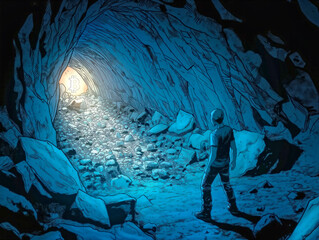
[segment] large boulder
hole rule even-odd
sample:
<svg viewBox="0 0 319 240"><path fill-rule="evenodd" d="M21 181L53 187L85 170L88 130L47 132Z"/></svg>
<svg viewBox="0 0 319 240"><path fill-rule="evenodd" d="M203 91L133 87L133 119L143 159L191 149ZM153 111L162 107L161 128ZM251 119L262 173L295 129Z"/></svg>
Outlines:
<svg viewBox="0 0 319 240"><path fill-rule="evenodd" d="M234 134L237 151L236 168L230 174L234 177L242 176L248 171L255 168L257 164L259 155L262 153L265 148L264 135L244 130L242 131L234 131ZM231 156L232 159L232 153Z"/></svg>
<svg viewBox="0 0 319 240"><path fill-rule="evenodd" d="M52 198L52 197L43 187L43 186L36 176L32 169L31 168L26 162L27 161L23 161L15 165L15 168L19 174L20 174L24 184L24 188L27 194L30 190L33 185L37 190L38 190L41 195L46 197L48 198Z"/></svg>
<svg viewBox="0 0 319 240"><path fill-rule="evenodd" d="M281 237L282 233L282 229L283 225L280 219L275 215L271 214L266 214L268 215L265 215L259 220L255 226L253 231L254 235L257 240L280 239L278 238Z"/></svg>
<svg viewBox="0 0 319 240"><path fill-rule="evenodd" d="M193 130L195 125L195 120L192 114L190 114L181 110L180 110L178 114L175 122L169 127L168 131L175 134L182 135L187 133Z"/></svg>
<svg viewBox="0 0 319 240"><path fill-rule="evenodd" d="M89 195L81 190L80 190L77 195L74 202L70 208L71 212L71 218L77 221L84 223L91 223L96 224L100 226L104 226L108 227L110 226L110 222L109 217L104 201L101 199L93 197Z"/></svg>
<svg viewBox="0 0 319 240"><path fill-rule="evenodd" d="M312 240L319 239L319 217L318 219L319 213L319 197L317 197L309 202L298 223L298 224L289 239L290 240L298 240L307 239Z"/></svg>
<svg viewBox="0 0 319 240"><path fill-rule="evenodd" d="M164 132L168 129L168 125L164 124L157 124L148 131L150 135L157 135Z"/></svg>
<svg viewBox="0 0 319 240"><path fill-rule="evenodd" d="M62 151L57 148L49 142L37 140L32 138L22 137L20 139L23 150L24 149L26 156L26 162L32 169L35 174L49 191L53 193L61 194L70 195L76 194L79 190L85 190L81 182L77 172Z"/></svg>
<svg viewBox="0 0 319 240"><path fill-rule="evenodd" d="M154 125L163 124L167 125L169 120L167 120L169 119L160 113L156 111L155 112L152 117L152 124Z"/></svg>
<svg viewBox="0 0 319 240"><path fill-rule="evenodd" d="M85 99L80 98L73 100L68 106L68 107L70 110L74 110L78 112L85 111L83 110L87 109L87 103L83 100Z"/></svg>
<svg viewBox="0 0 319 240"><path fill-rule="evenodd" d="M191 135L188 142L188 146L198 150L203 149L206 144L207 147L209 139L207 136L200 134L199 134L196 133Z"/></svg>
<svg viewBox="0 0 319 240"><path fill-rule="evenodd" d="M119 224L123 224L126 221L135 221L135 209L136 199L131 197L126 194L116 194L118 195L99 196L104 202L107 208L107 209L109 216L111 225Z"/></svg>
<svg viewBox="0 0 319 240"><path fill-rule="evenodd" d="M191 149L182 148L177 159L175 160L179 166L187 167L190 163L191 164L197 160L197 158L196 151L195 151Z"/></svg>
<svg viewBox="0 0 319 240"><path fill-rule="evenodd" d="M15 213L21 212L23 211L28 215L34 218L35 219L37 219L37 214L31 203L24 197L13 192L12 192L8 189L0 185L0 193L1 191L0 198L0 206L6 208L11 211Z"/></svg>
<svg viewBox="0 0 319 240"><path fill-rule="evenodd" d="M152 240L154 239L150 236L149 236L146 234L133 223L131 222L127 222L121 225L117 225L112 228L112 230L117 239L141 240Z"/></svg>
<svg viewBox="0 0 319 240"><path fill-rule="evenodd" d="M26 232L30 231L41 230L42 228L37 221L38 220L38 216L36 211L30 202L23 196L18 194L11 191L7 188L0 185L0 214L2 222L8 222L11 224L21 232Z"/></svg>
<svg viewBox="0 0 319 240"><path fill-rule="evenodd" d="M111 186L119 189L122 188L126 188L131 185L132 181L130 178L124 175L119 175L119 176L111 180Z"/></svg>
<svg viewBox="0 0 319 240"><path fill-rule="evenodd" d="M119 239L115 237L113 233L108 230L93 227L92 225L87 225L81 224L74 222L62 221L64 222L58 223L57 222L56 227L61 228L76 235L76 239L83 240L114 240Z"/></svg>

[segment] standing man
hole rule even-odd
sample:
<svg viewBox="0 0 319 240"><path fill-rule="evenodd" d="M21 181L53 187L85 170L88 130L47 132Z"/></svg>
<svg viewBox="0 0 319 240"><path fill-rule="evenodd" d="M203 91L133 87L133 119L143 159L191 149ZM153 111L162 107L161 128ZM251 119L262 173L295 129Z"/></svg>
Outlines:
<svg viewBox="0 0 319 240"><path fill-rule="evenodd" d="M225 190L227 195L228 203L228 208L230 212L234 215L238 214L235 196L232 188L229 181L229 175L230 155L229 157L230 147L232 150L233 156L231 166L233 170L236 166L236 161L237 151L235 143L234 136L232 128L223 124L224 114L221 109L215 109L211 114L211 120L213 125L217 127L212 133L210 137L210 151L209 162L203 178L202 187L203 206L201 212L196 213L195 216L199 219L206 221L211 220L212 201L211 190L211 186L218 173L219 174Z"/></svg>

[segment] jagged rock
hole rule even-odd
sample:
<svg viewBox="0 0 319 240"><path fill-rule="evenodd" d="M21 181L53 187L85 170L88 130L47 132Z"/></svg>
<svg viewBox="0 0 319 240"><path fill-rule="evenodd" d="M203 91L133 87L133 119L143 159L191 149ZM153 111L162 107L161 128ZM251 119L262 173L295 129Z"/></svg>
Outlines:
<svg viewBox="0 0 319 240"><path fill-rule="evenodd" d="M149 236L146 234L133 223L131 222L127 222L121 225L117 225L113 227L114 234L116 237L116 239L120 239L139 240L152 240L154 239L150 236Z"/></svg>
<svg viewBox="0 0 319 240"><path fill-rule="evenodd" d="M189 139L188 144L188 146L192 147L199 150L204 148L204 144L208 145L208 137L207 139L204 135L198 134L192 134Z"/></svg>
<svg viewBox="0 0 319 240"><path fill-rule="evenodd" d="M242 176L248 171L255 168L257 166L258 158L265 148L264 135L260 134L243 130L245 131L234 131L235 143L236 143L237 151L236 167L234 171L231 172L231 175L235 177ZM232 158L232 154L230 154L231 160Z"/></svg>
<svg viewBox="0 0 319 240"><path fill-rule="evenodd" d="M123 147L124 146L124 142L122 141L116 141L116 146L119 147Z"/></svg>
<svg viewBox="0 0 319 240"><path fill-rule="evenodd" d="M313 240L318 239L319 235L319 217L318 219L319 213L319 197L317 197L309 202L298 223L296 227L293 232L289 238L289 240L294 240L309 239Z"/></svg>
<svg viewBox="0 0 319 240"><path fill-rule="evenodd" d="M10 157L6 156L0 156L0 170L4 170L6 171L12 168L14 164Z"/></svg>
<svg viewBox="0 0 319 240"><path fill-rule="evenodd" d="M37 176L47 189L52 192L62 194L69 195L76 194L80 189L85 190L80 180L77 172L66 157L61 150L58 149L53 145L51 143L34 139L25 137L20 138L21 143L26 155L26 161L33 170Z"/></svg>
<svg viewBox="0 0 319 240"><path fill-rule="evenodd" d="M160 165L161 167L167 169L172 168L172 163L168 162L161 162Z"/></svg>
<svg viewBox="0 0 319 240"><path fill-rule="evenodd" d="M168 117L166 117L160 113L156 111L155 112L152 117L152 123L153 125L164 124L162 125L167 125L169 120L166 118Z"/></svg>
<svg viewBox="0 0 319 240"><path fill-rule="evenodd" d="M273 185L268 181L266 180L258 184L258 187L261 188L273 188Z"/></svg>
<svg viewBox="0 0 319 240"><path fill-rule="evenodd" d="M137 199L136 204L136 208L137 212L138 212L143 209L146 208L148 208L152 206L152 204L150 200L144 195L143 195L138 198Z"/></svg>
<svg viewBox="0 0 319 240"><path fill-rule="evenodd" d="M144 111L140 113L136 118L137 121L142 122L146 119L147 115L148 114Z"/></svg>
<svg viewBox="0 0 319 240"><path fill-rule="evenodd" d="M143 230L147 231L152 230L150 231L156 232L156 228L157 228L155 224L147 223L148 224L144 224L142 228L143 228Z"/></svg>
<svg viewBox="0 0 319 240"><path fill-rule="evenodd" d="M25 190L28 194L30 190L32 185L38 190L40 194L48 198L52 198L52 196L43 188L42 184L38 180L30 166L25 162L27 161L23 161L15 165L17 172L21 174L24 185Z"/></svg>
<svg viewBox="0 0 319 240"><path fill-rule="evenodd" d="M155 179L159 177L159 178L164 179L170 178L169 177L169 175L167 171L163 169L153 169L152 172L152 176L153 180L155 177Z"/></svg>
<svg viewBox="0 0 319 240"><path fill-rule="evenodd" d="M89 159L84 159L80 160L80 163L83 165L87 165L92 163L93 162Z"/></svg>
<svg viewBox="0 0 319 240"><path fill-rule="evenodd" d="M168 154L173 155L177 153L177 150L174 148L169 148L171 149L167 149L166 152Z"/></svg>
<svg viewBox="0 0 319 240"><path fill-rule="evenodd" d="M12 192L8 189L0 185L0 193L1 191L0 198L0 206L4 207L15 213L22 212L23 212L27 215L34 217L34 219L37 219L37 214L31 203L24 197L13 192Z"/></svg>
<svg viewBox="0 0 319 240"><path fill-rule="evenodd" d="M185 167L190 164L196 161L197 160L197 156L195 151L194 150L182 148L180 153L178 157L175 161L181 166Z"/></svg>
<svg viewBox="0 0 319 240"><path fill-rule="evenodd" d="M1 125L4 129L3 128L0 132L0 138L2 139L9 144L12 148L16 148L18 141L18 140L21 135L21 134L15 124L10 119L7 112L6 108L2 107L0 109L0 127Z"/></svg>
<svg viewBox="0 0 319 240"><path fill-rule="evenodd" d="M129 177L123 175L119 175L118 177L111 180L111 186L117 188L126 188L131 185L132 181Z"/></svg>
<svg viewBox="0 0 319 240"><path fill-rule="evenodd" d="M195 121L193 115L180 110L177 116L175 123L174 123L169 127L168 131L172 133L174 133L180 135L186 134L188 132L192 131L195 125Z"/></svg>
<svg viewBox="0 0 319 240"><path fill-rule="evenodd" d="M50 231L52 232L48 232L41 235L36 236L32 236L31 239L32 240L64 240L64 239L59 231Z"/></svg>
<svg viewBox="0 0 319 240"><path fill-rule="evenodd" d="M77 221L84 223L86 223L86 222L95 224L98 223L102 226L110 226L110 222L108 213L105 204L102 199L96 198L95 198L89 195L81 190L79 190L74 202L70 208L71 212L71 218Z"/></svg>
<svg viewBox="0 0 319 240"><path fill-rule="evenodd" d="M280 219L275 215L271 214L267 214L262 217L257 223L254 228L253 232L256 239L260 240L265 239L263 240L270 239L279 239L282 233L282 229L283 225Z"/></svg>
<svg viewBox="0 0 319 240"><path fill-rule="evenodd" d="M104 202L106 205L110 220L111 225L119 224L123 224L126 221L130 221L128 220L134 221L135 219L135 209L136 199L135 199L131 197L126 194L116 194L118 195L99 196ZM131 219L128 219L129 214L131 217Z"/></svg>
<svg viewBox="0 0 319 240"><path fill-rule="evenodd" d="M44 228L38 222L38 216L36 211L30 202L23 196L15 193L11 191L6 187L0 186L0 206L1 222L8 222L14 225L14 227L18 229L22 234L22 232L39 231Z"/></svg>
<svg viewBox="0 0 319 240"><path fill-rule="evenodd" d="M130 142L134 141L134 139L132 135L127 135L124 140L126 142Z"/></svg>
<svg viewBox="0 0 319 240"><path fill-rule="evenodd" d="M115 237L114 233L107 230L101 228L97 228L93 226L76 223L77 222L63 221L65 222L58 223L57 222L56 227L65 229L66 230L76 235L76 239L95 240L114 240L119 239Z"/></svg>
<svg viewBox="0 0 319 240"><path fill-rule="evenodd" d="M292 193L291 191L288 195L288 198L292 200L303 200L305 197L306 196L304 192L300 191L293 191Z"/></svg>
<svg viewBox="0 0 319 240"><path fill-rule="evenodd" d="M156 125L153 127L148 131L150 135L157 135L163 133L168 129L168 125L164 124L160 124Z"/></svg>
<svg viewBox="0 0 319 240"><path fill-rule="evenodd" d="M108 160L105 164L107 167L114 166L116 166L116 163L114 159L110 159L112 160Z"/></svg>
<svg viewBox="0 0 319 240"><path fill-rule="evenodd" d="M306 124L308 117L308 112L306 108L296 101L294 99L290 98L290 101L285 103L282 105L282 109L285 114L291 122L295 124L299 129L304 129L306 128Z"/></svg>
<svg viewBox="0 0 319 240"><path fill-rule="evenodd" d="M155 144L150 144L152 143L148 144L146 149L148 149L146 150L152 152L156 151L156 149L154 145Z"/></svg>
<svg viewBox="0 0 319 240"><path fill-rule="evenodd" d="M98 128L102 128L102 129L106 128L106 123L104 122L98 122L97 125Z"/></svg>
<svg viewBox="0 0 319 240"><path fill-rule="evenodd" d="M154 161L146 161L145 164L145 169L148 170L152 170L156 168L158 168L158 163Z"/></svg>
<svg viewBox="0 0 319 240"><path fill-rule="evenodd" d="M8 222L3 222L1 223L0 224L0 238L3 239L13 240L17 239L21 239L21 236L19 231L13 226Z"/></svg>
<svg viewBox="0 0 319 240"><path fill-rule="evenodd" d="M300 68L304 68L306 64L298 52L294 52L290 54L289 53L289 57L292 62L295 66Z"/></svg>
<svg viewBox="0 0 319 240"><path fill-rule="evenodd" d="M80 99L76 99L71 101L71 102L67 107L68 109L78 111L82 111L86 109L87 109L87 104L82 98Z"/></svg>

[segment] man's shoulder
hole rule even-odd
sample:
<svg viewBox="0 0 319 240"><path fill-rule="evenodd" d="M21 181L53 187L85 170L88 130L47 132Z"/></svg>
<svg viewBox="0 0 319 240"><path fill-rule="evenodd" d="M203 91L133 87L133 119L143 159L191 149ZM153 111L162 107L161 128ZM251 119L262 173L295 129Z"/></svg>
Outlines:
<svg viewBox="0 0 319 240"><path fill-rule="evenodd" d="M225 125L222 127L217 129L215 133L215 135L219 137L219 136L222 137L226 136L233 133L233 129L229 126Z"/></svg>

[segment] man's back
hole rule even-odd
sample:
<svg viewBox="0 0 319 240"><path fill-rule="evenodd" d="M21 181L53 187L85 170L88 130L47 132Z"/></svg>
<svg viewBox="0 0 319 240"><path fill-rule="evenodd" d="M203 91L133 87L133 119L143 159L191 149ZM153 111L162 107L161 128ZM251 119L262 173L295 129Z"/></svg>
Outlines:
<svg viewBox="0 0 319 240"><path fill-rule="evenodd" d="M212 132L211 137L211 146L216 147L217 147L216 159L215 160L212 165L216 167L223 167L229 164L229 154L231 141L235 140L234 139L233 131L231 127L224 125Z"/></svg>

